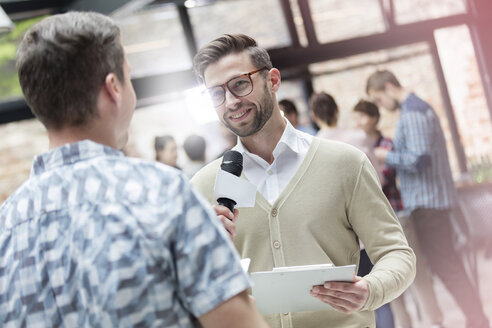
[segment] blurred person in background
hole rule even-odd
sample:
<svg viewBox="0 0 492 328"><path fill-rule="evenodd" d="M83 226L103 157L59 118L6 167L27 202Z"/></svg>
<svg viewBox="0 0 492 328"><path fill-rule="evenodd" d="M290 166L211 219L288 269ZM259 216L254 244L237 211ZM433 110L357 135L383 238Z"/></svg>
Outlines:
<svg viewBox="0 0 492 328"><path fill-rule="evenodd" d="M381 162L395 169L399 178L404 209L412 220L419 243L433 273L439 277L465 315L467 328L489 328L489 322L484 313L479 293L472 283L467 273L462 260L453 243L453 229L450 214L457 205L457 196L451 172L445 138L438 117L432 107L412 92L403 88L394 74L387 70L380 70L370 75L367 81L366 90L370 98L379 106L391 111L401 110L394 140L394 149L380 147L375 150L376 155Z"/></svg>
<svg viewBox="0 0 492 328"><path fill-rule="evenodd" d="M189 159L189 162L185 164L183 168L183 172L189 179L206 164L206 143L205 139L201 136L197 135L189 135L185 140L183 146L185 152Z"/></svg>
<svg viewBox="0 0 492 328"><path fill-rule="evenodd" d="M316 135L316 130L310 126L304 125L299 124L299 113L296 106L293 101L288 99L284 99L279 101L280 110L284 113L284 117L286 117L292 125L295 128L303 132L305 132L311 135Z"/></svg>
<svg viewBox="0 0 492 328"><path fill-rule="evenodd" d="M360 150L364 152L376 170L380 181L382 181L382 173L378 162L374 154L372 145L366 134L362 131L342 128L338 127L339 108L334 98L330 95L324 92L314 93L310 98L310 107L314 123L320 128L316 135L318 137L343 142L356 147Z"/></svg>
<svg viewBox="0 0 492 328"><path fill-rule="evenodd" d="M127 144L129 126L135 109L136 98L130 77L130 71L120 39L120 30L110 18L96 13L69 12L43 19L28 30L19 45L17 59L18 76L26 101L35 115L47 129L50 150L34 158L30 177L0 208L0 326L9 327L267 327L247 295L250 284L232 244L215 214L179 172L161 164L127 157L120 150Z"/></svg>
<svg viewBox="0 0 492 328"><path fill-rule="evenodd" d="M175 168L180 169L177 164L178 155L178 151L176 142L173 136L169 135L165 135L163 136L159 136L155 137L154 142L155 157L156 161L157 161Z"/></svg>
<svg viewBox="0 0 492 328"><path fill-rule="evenodd" d="M364 132L357 130L345 129L337 127L339 114L338 106L334 98L330 95L324 92L314 93L310 98L310 107L313 118L313 120L320 129L317 134L317 137L344 142L356 147L365 153L375 168L378 173L380 181L382 181L382 174L377 161L373 152L373 148L368 137ZM376 327L381 328L394 328L394 320L390 305L387 303L376 309ZM360 245L360 258L358 272L358 276L364 276L370 273L373 266L365 249L365 247L362 242Z"/></svg>
<svg viewBox="0 0 492 328"><path fill-rule="evenodd" d="M365 277L355 276L353 282L329 282L305 291L321 302L331 305L335 310L275 314L266 316L267 320L273 327L296 328L345 327L374 327L374 309L400 295L413 280L415 260L413 252L408 246L400 225L381 189L376 172L363 152L349 145L313 137L294 128L281 113L276 97L281 83L280 71L273 67L266 49L259 47L254 39L242 34L232 35L227 34L205 45L194 58L194 68L198 77L206 86L219 119L239 138L234 149L243 155L243 176L257 187L255 207L231 211L224 206L214 205L218 220L222 221L243 258L251 258L250 272L269 271L275 267L331 263L338 266L359 263L359 239L363 240L375 264L371 273ZM222 160L218 158L198 172L191 181L211 203L217 202L213 198L215 178Z"/></svg>
<svg viewBox="0 0 492 328"><path fill-rule="evenodd" d="M382 170L383 176L382 187L383 191L400 220L409 244L415 252L417 269L415 280L412 286L417 291L419 303L419 308L424 312L426 317L432 328L437 328L442 327L443 321L443 315L439 306L435 292L431 275L429 271L427 260L421 251L420 246L416 237L412 220L404 215L400 193L396 183L396 172L394 168L385 165ZM378 128L380 113L378 107L373 103L365 100L361 100L353 107L357 127L366 133L374 148L380 148L391 150L394 148L392 140L383 136L381 132ZM403 294L391 302L391 307L399 327L404 328L412 328L412 320L406 308L404 295Z"/></svg>

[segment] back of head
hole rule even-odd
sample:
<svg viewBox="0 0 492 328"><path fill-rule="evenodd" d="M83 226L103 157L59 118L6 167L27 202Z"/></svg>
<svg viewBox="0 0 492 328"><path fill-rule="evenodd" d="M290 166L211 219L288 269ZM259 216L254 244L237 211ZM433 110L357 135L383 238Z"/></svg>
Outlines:
<svg viewBox="0 0 492 328"><path fill-rule="evenodd" d="M154 142L154 148L156 152L163 150L166 146L167 143L171 141L174 141L174 137L170 135L162 135L164 136L159 136L155 137Z"/></svg>
<svg viewBox="0 0 492 328"><path fill-rule="evenodd" d="M316 117L324 122L330 126L336 126L338 119L338 107L336 102L334 98L330 95L326 93L322 92L313 94L310 99L310 106L313 113Z"/></svg>
<svg viewBox="0 0 492 328"><path fill-rule="evenodd" d="M387 70L380 70L375 72L370 75L367 81L366 88L366 92L368 95L370 90L377 91L384 91L386 88L386 84L389 83L401 89L401 85L396 77L391 71Z"/></svg>
<svg viewBox="0 0 492 328"><path fill-rule="evenodd" d="M193 161L201 161L205 160L206 141L205 140L202 136L196 135L191 135L186 138L184 142L183 147L188 157Z"/></svg>
<svg viewBox="0 0 492 328"><path fill-rule="evenodd" d="M284 113L285 115L298 114L298 111L295 105L292 101L287 99L284 99L279 101L279 105L281 109Z"/></svg>
<svg viewBox="0 0 492 328"><path fill-rule="evenodd" d="M195 56L193 62L194 70L196 75L200 81L204 82L204 72L208 66L217 62L222 58L230 54L240 53L244 51L248 51L252 62L256 68L263 68L272 69L272 64L270 58L266 49L258 47L257 42L252 38L243 34L226 34L212 41L199 50Z"/></svg>
<svg viewBox="0 0 492 328"><path fill-rule="evenodd" d="M114 73L123 84L124 80L123 66L124 62L124 52L120 40L120 30L110 18L100 14L84 12L70 12L65 14L54 15L36 24L27 31L20 44L17 53L17 66L20 82L26 101L37 118L49 129L59 129L65 126L79 126L87 124L96 114L97 98L101 87L107 74Z"/></svg>
<svg viewBox="0 0 492 328"><path fill-rule="evenodd" d="M380 113L378 108L377 105L372 102L364 100L361 100L355 105L353 110L356 112L359 112L367 115L371 117L380 118Z"/></svg>

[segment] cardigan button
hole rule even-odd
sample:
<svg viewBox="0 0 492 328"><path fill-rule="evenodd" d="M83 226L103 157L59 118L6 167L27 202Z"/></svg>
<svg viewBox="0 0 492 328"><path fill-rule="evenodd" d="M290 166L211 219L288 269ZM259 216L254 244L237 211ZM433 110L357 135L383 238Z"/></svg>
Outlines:
<svg viewBox="0 0 492 328"><path fill-rule="evenodd" d="M278 212L276 208L274 208L271 213L272 216L275 217L277 216Z"/></svg>
<svg viewBox="0 0 492 328"><path fill-rule="evenodd" d="M279 241L277 239L273 244L274 248L279 249L281 245Z"/></svg>

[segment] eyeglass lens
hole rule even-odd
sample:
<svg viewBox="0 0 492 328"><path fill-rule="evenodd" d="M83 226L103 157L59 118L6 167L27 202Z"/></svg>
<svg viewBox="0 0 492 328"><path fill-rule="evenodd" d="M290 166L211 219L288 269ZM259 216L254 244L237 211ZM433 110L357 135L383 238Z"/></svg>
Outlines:
<svg viewBox="0 0 492 328"><path fill-rule="evenodd" d="M245 96L252 92L252 84L251 80L249 76L239 76L229 81L226 85L228 89L234 96L239 97ZM221 105L225 100L225 89L221 86L217 86L217 87L209 89L210 96L214 105L217 106Z"/></svg>

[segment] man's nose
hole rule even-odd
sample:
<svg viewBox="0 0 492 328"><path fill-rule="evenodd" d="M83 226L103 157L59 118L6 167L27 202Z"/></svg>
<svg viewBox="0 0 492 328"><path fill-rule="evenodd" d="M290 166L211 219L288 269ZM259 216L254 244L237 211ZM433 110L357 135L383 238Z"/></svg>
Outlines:
<svg viewBox="0 0 492 328"><path fill-rule="evenodd" d="M225 106L228 108L235 108L240 101L239 97L238 97L234 95L226 88L225 95L224 94L225 100Z"/></svg>

